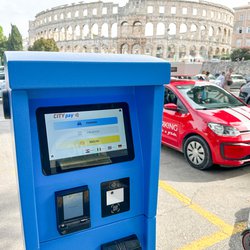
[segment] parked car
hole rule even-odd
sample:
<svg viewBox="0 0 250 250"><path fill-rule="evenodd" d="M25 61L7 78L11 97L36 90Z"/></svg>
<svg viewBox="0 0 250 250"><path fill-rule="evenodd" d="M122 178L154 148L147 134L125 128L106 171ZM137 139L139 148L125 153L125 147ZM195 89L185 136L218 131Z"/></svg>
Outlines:
<svg viewBox="0 0 250 250"><path fill-rule="evenodd" d="M250 83L248 83L244 85L240 88L239 97L241 99L246 103L249 105L250 105Z"/></svg>
<svg viewBox="0 0 250 250"><path fill-rule="evenodd" d="M4 72L0 72L0 98L2 98L2 91L5 89L6 85L5 80L5 76Z"/></svg>
<svg viewBox="0 0 250 250"><path fill-rule="evenodd" d="M250 108L242 101L223 89L211 83L199 81L189 81L173 80L170 84L165 86L164 104L162 130L162 143L184 153L187 162L193 167L200 170L208 169L214 164L231 167L237 167L246 164L250 164Z"/></svg>
<svg viewBox="0 0 250 250"><path fill-rule="evenodd" d="M250 75L244 75L244 79L245 79L247 83L250 82Z"/></svg>
<svg viewBox="0 0 250 250"><path fill-rule="evenodd" d="M238 74L232 74L231 77L233 82L231 86L229 87L232 89L240 89L241 87L242 86L246 84L247 82L246 80L242 75Z"/></svg>
<svg viewBox="0 0 250 250"><path fill-rule="evenodd" d="M183 74L185 75L174 75L173 77L176 79L180 79L191 80L192 78L192 76L191 75L187 75Z"/></svg>
<svg viewBox="0 0 250 250"><path fill-rule="evenodd" d="M206 76L203 74L199 74L194 76L193 75L192 79L198 81L206 81ZM216 79L215 76L214 76L211 74L209 74L208 79L209 77L209 82L214 83Z"/></svg>

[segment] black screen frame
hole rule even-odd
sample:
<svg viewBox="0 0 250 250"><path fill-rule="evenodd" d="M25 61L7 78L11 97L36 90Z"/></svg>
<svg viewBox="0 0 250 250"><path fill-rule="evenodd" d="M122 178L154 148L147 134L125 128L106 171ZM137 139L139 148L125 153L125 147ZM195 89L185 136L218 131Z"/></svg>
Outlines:
<svg viewBox="0 0 250 250"><path fill-rule="evenodd" d="M56 210L57 224L57 228L58 232L62 235L70 233L88 228L91 226L90 211L90 198L88 186L83 186L79 187L55 192L55 202ZM82 196L82 209L83 215L69 218L70 219L65 219L64 216L64 208L63 197L68 196L66 195L71 195L73 194L81 194Z"/></svg>
<svg viewBox="0 0 250 250"><path fill-rule="evenodd" d="M50 175L62 173L81 169L94 167L107 165L122 162L129 161L133 160L135 156L134 151L133 139L131 125L129 107L128 103L124 102L120 102L116 103L109 103L91 104L81 105L57 106L41 107L37 108L36 113L37 122L38 138L39 142L41 163L42 167L42 171L45 176ZM125 134L127 146L127 155L110 157L111 162L107 163L107 162L99 165L91 166L78 167L62 170L61 168L57 167L52 170L50 165L47 135L45 120L45 114L57 113L76 112L92 111L112 109L119 109L120 107L123 111L123 115ZM118 152L116 151L110 151L113 152Z"/></svg>

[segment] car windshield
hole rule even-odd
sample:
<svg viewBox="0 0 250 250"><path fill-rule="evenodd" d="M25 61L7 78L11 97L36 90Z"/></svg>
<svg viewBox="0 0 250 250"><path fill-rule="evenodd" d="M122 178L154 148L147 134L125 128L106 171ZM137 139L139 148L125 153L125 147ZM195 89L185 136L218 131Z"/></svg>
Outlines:
<svg viewBox="0 0 250 250"><path fill-rule="evenodd" d="M197 84L193 85L178 85L176 86L179 91L183 97L187 100L194 109L200 110L213 109L228 108L232 108L240 106L245 106L245 105L232 95L224 90L225 89L220 88L215 85L201 85Z"/></svg>
<svg viewBox="0 0 250 250"><path fill-rule="evenodd" d="M208 76L209 80L215 80L216 79L215 76L211 75Z"/></svg>

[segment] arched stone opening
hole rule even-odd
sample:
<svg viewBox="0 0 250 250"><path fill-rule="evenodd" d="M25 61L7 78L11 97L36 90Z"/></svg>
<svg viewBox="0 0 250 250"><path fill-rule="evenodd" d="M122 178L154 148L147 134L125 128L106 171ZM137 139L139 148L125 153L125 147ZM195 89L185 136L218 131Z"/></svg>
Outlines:
<svg viewBox="0 0 250 250"><path fill-rule="evenodd" d="M120 49L120 53L123 54L129 54L129 48L128 44L122 44Z"/></svg>
<svg viewBox="0 0 250 250"><path fill-rule="evenodd" d="M145 30L145 36L147 37L149 37L153 36L153 32L154 28L153 30L153 24L149 22L150 23L146 23Z"/></svg>
<svg viewBox="0 0 250 250"><path fill-rule="evenodd" d="M134 44L132 47L132 54L141 54L142 52L141 46L138 44Z"/></svg>
<svg viewBox="0 0 250 250"><path fill-rule="evenodd" d="M156 52L156 57L161 58L163 58L163 54L164 48L162 45L157 45Z"/></svg>
<svg viewBox="0 0 250 250"><path fill-rule="evenodd" d="M142 23L139 21L135 21L133 24L133 35L136 36L141 36L142 34Z"/></svg>

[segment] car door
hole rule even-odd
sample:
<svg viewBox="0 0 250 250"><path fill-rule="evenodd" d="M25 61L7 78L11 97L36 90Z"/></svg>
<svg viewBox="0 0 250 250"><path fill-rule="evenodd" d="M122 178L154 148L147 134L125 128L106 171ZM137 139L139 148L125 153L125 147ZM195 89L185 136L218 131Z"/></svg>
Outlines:
<svg viewBox="0 0 250 250"><path fill-rule="evenodd" d="M164 104L172 103L177 105L177 111L173 110L166 109L164 108L163 112L162 133L162 140L163 144L166 144L179 150L181 150L182 146L182 141L183 135L185 131L186 124L188 121L189 114L187 109L185 106L175 93L171 90L167 88L166 87L165 93Z"/></svg>

